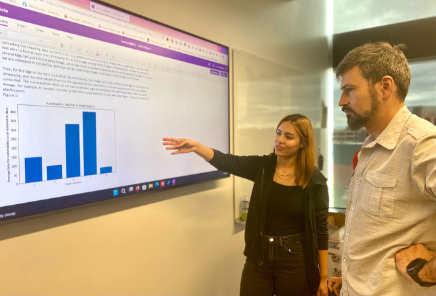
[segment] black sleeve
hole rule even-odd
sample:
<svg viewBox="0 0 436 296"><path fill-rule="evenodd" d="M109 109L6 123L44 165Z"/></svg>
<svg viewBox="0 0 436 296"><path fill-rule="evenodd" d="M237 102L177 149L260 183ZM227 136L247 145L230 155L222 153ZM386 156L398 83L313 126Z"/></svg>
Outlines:
<svg viewBox="0 0 436 296"><path fill-rule="evenodd" d="M261 156L237 156L230 154L225 154L219 151L214 149L214 154L213 158L208 162L219 170L233 174L240 177L248 179L254 181L256 173L260 166L261 166L263 157Z"/></svg>
<svg viewBox="0 0 436 296"><path fill-rule="evenodd" d="M327 185L322 185L316 193L314 197L315 217L317 233L317 237L318 247L319 250L328 250L328 238L329 240L327 218L330 216L328 211L329 207L329 198Z"/></svg>

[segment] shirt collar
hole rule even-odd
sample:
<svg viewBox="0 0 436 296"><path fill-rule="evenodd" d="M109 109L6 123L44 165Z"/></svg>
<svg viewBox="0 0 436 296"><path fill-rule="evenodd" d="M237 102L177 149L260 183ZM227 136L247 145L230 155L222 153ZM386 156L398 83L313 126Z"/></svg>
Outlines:
<svg viewBox="0 0 436 296"><path fill-rule="evenodd" d="M373 146L377 143L387 149L391 150L395 148L397 144L399 138L407 121L411 115L411 113L406 106L403 106L389 123L387 127L383 131L374 142L370 143L373 144L367 147ZM370 135L366 140L364 145L365 147L369 139L373 140L373 137Z"/></svg>

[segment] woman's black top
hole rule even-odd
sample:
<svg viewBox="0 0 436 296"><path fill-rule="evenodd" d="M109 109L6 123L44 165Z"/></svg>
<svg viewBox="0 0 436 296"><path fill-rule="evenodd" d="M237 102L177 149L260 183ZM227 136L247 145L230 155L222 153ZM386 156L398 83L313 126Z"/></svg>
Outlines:
<svg viewBox="0 0 436 296"><path fill-rule="evenodd" d="M285 236L304 232L304 216L303 207L304 203L303 198L303 189L298 186L287 186L279 184L273 181L271 186L270 195L265 228L265 234L271 236Z"/></svg>
<svg viewBox="0 0 436 296"><path fill-rule="evenodd" d="M265 227L270 196L270 192L272 185L277 161L277 157L274 154L262 156L237 156L229 154L225 154L215 149L213 159L208 162L218 169L245 178L254 182L246 224L245 237L246 244L244 253L250 261L262 265L266 256L268 256L268 251L263 248L262 240L265 234ZM329 200L326 179L315 167L311 182L303 189L304 235L306 270L307 278L311 289L311 293L316 295L320 282L320 278L318 266L319 262L318 250L328 250L328 228L327 224Z"/></svg>

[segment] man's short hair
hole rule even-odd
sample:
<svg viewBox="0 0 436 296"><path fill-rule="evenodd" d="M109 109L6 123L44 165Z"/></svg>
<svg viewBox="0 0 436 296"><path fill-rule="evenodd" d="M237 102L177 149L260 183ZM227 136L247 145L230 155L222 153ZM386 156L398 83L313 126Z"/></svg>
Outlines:
<svg viewBox="0 0 436 296"><path fill-rule="evenodd" d="M407 95L411 79L411 72L406 58L403 51L406 47L402 44L392 46L386 42L378 42L374 43L369 43L356 48L348 53L339 64L335 71L337 80L340 81L344 74L356 66L360 69L361 75L369 82L370 86L374 86L378 82L386 75L388 75L392 77L398 89L397 94L400 99L404 101Z"/></svg>

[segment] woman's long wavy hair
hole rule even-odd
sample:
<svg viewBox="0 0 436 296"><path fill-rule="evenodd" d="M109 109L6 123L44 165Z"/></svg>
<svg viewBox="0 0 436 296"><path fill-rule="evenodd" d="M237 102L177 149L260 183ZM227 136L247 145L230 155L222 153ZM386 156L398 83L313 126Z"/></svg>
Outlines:
<svg viewBox="0 0 436 296"><path fill-rule="evenodd" d="M297 186L304 188L309 184L313 174L313 171L316 165L315 160L316 147L315 143L315 139L312 126L310 120L306 116L299 114L293 114L285 117L281 120L277 126L277 130L280 125L284 122L288 121L292 123L300 137L303 147L298 152L295 165L295 177ZM273 154L275 154L275 150L273 150Z"/></svg>

